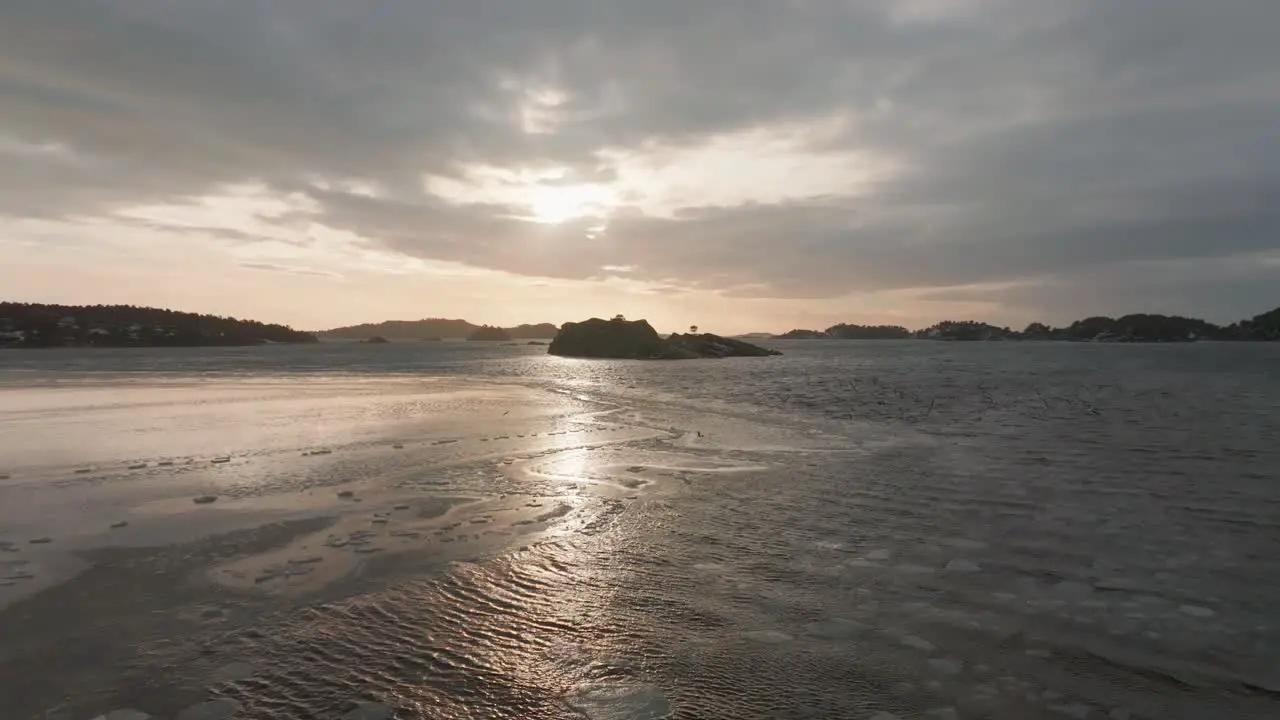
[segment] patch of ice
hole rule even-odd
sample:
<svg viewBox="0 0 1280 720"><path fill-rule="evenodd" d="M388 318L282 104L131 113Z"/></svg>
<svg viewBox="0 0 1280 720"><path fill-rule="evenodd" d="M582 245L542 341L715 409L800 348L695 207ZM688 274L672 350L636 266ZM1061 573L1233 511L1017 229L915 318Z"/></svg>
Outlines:
<svg viewBox="0 0 1280 720"><path fill-rule="evenodd" d="M943 675L957 675L961 673L963 669L963 664L957 660L938 658L928 660L930 667L933 671Z"/></svg>
<svg viewBox="0 0 1280 720"><path fill-rule="evenodd" d="M1115 577L1110 577L1097 580L1092 585L1099 590L1118 591L1135 591L1141 589L1141 584L1129 578Z"/></svg>
<svg viewBox="0 0 1280 720"><path fill-rule="evenodd" d="M656 686L646 684L621 682L597 684L581 687L567 698L568 706L590 720L659 720L670 717L673 713L673 708L667 699Z"/></svg>
<svg viewBox="0 0 1280 720"><path fill-rule="evenodd" d="M888 560L891 556L891 551L883 549L877 549L866 554L866 559L876 561L881 561Z"/></svg>
<svg viewBox="0 0 1280 720"><path fill-rule="evenodd" d="M950 538L942 541L942 544L958 549L974 551L985 549L989 545L985 542L965 538Z"/></svg>
<svg viewBox="0 0 1280 720"><path fill-rule="evenodd" d="M209 681L213 684L218 684L226 682L233 682L245 679L254 676L257 672L256 668L250 664L242 662L233 662L218 669L211 675Z"/></svg>
<svg viewBox="0 0 1280 720"><path fill-rule="evenodd" d="M1083 583L1071 581L1063 581L1054 585L1050 588L1050 592L1059 599L1075 601L1085 601L1091 598L1093 594L1093 588L1089 585Z"/></svg>
<svg viewBox="0 0 1280 720"><path fill-rule="evenodd" d="M901 639L904 645L926 652L933 652L937 647L928 641L916 636L908 635Z"/></svg>
<svg viewBox="0 0 1280 720"><path fill-rule="evenodd" d="M792 636L779 631L769 630L763 630L759 631L752 631L744 633L743 637L751 641L769 644L779 644L789 642L793 640Z"/></svg>
<svg viewBox="0 0 1280 720"><path fill-rule="evenodd" d="M859 623L850 620L837 618L831 620L809 624L806 628L807 633L812 636L824 639L837 640L850 639L856 637L865 631L865 627Z"/></svg>
<svg viewBox="0 0 1280 720"><path fill-rule="evenodd" d="M385 704L373 702L361 702L352 710L342 716L342 720L388 720L393 715L393 709Z"/></svg>
<svg viewBox="0 0 1280 720"><path fill-rule="evenodd" d="M981 567L977 564L966 559L954 559L947 563L946 570L950 572L967 573L975 573L981 571Z"/></svg>
<svg viewBox="0 0 1280 720"><path fill-rule="evenodd" d="M1217 614L1215 610L1199 606L1187 605L1183 605L1178 608L1179 612L1192 617L1203 618L1213 617Z"/></svg>
<svg viewBox="0 0 1280 720"><path fill-rule="evenodd" d="M868 720L901 720L900 717L892 713L882 711L876 713L868 718Z"/></svg>
<svg viewBox="0 0 1280 720"><path fill-rule="evenodd" d="M202 703L186 708L178 714L177 720L231 720L239 711L241 707L238 702L228 699L220 699Z"/></svg>
<svg viewBox="0 0 1280 720"><path fill-rule="evenodd" d="M147 713L133 709L119 709L97 717L92 720L151 720L153 716Z"/></svg>

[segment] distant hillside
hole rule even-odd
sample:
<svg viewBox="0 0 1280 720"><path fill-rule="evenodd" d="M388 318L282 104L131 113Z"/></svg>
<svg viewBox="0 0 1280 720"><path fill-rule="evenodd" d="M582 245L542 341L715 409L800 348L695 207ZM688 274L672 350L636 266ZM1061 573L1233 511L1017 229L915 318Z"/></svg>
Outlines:
<svg viewBox="0 0 1280 720"><path fill-rule="evenodd" d="M887 325L883 326L870 326L840 323L823 331L804 329L793 329L779 336L779 339L906 339L913 337L913 333L904 327Z"/></svg>
<svg viewBox="0 0 1280 720"><path fill-rule="evenodd" d="M1269 312L1223 327L1200 319L1154 314L1130 314L1116 318L1096 316L1076 321L1066 327L1054 328L1042 323L1031 323L1021 332L973 320L945 321L914 332L898 326L868 326L841 324L822 330L795 329L781 335L777 339L905 339L910 338L940 340L1044 340L1110 342L1183 342L1199 340L1242 341L1280 341L1280 307Z"/></svg>
<svg viewBox="0 0 1280 720"><path fill-rule="evenodd" d="M510 332L502 328L491 326L484 326L471 333L467 338L468 341L511 341L513 337Z"/></svg>
<svg viewBox="0 0 1280 720"><path fill-rule="evenodd" d="M240 346L270 343L316 343L315 335L276 324L153 308L121 305L73 306L0 302L0 346L21 348L98 346L103 347L192 346Z"/></svg>
<svg viewBox="0 0 1280 720"><path fill-rule="evenodd" d="M477 325L460 319L428 318L414 321L389 321L336 328L319 333L326 339L358 341L374 336L379 336L393 340L464 339L489 326ZM512 339L540 339L547 340L553 338L558 330L558 326L548 323L534 325L524 324L509 328L500 328Z"/></svg>

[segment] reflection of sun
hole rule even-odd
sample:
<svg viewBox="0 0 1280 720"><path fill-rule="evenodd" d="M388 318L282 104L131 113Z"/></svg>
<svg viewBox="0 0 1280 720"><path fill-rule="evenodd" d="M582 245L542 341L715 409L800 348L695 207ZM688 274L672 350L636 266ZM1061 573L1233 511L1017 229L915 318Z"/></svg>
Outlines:
<svg viewBox="0 0 1280 720"><path fill-rule="evenodd" d="M532 220L546 224L557 224L579 218L600 216L610 208L615 202L613 195L607 188L596 185L545 186L536 187L531 194L528 202Z"/></svg>

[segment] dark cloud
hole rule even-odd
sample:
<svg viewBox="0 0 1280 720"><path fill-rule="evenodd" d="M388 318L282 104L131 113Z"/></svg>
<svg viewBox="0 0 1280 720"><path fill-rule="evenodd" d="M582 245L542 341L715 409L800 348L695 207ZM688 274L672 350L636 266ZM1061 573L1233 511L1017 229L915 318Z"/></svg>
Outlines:
<svg viewBox="0 0 1280 720"><path fill-rule="evenodd" d="M664 0L388 0L367 6L332 0L241 0L197 4L166 0L21 1L0 6L0 216L51 218L106 214L121 207L168 202L246 182L315 200L311 221L350 231L403 255L558 278L599 278L604 266L629 267L628 278L761 297L826 297L850 292L1026 281L1049 301L1077 306L1134 300L1138 290L1165 299L1192 298L1237 315L1266 300L1259 288L1280 286L1277 265L1253 262L1249 280L1190 268L1232 266L1280 248L1280 51L1273 41L1280 5L1272 0L1042 0L748 0L737 4ZM598 153L605 148L643 153L660 147L672 157L737 132L834 119L838 129L796 138L799 161L753 183L781 189L804 184L807 158L824 155L887 159L893 169L857 188L713 207L693 189L673 217L620 211L601 234L592 219L545 226L518 220L519 203L489 199L460 206L423 193L424 175L465 178L465 165L567 167L565 182L612 182L619 172ZM379 192L360 194L334 189L348 180L375 184ZM527 132L530 112L538 116L551 132ZM1124 282L1078 284L1079 277L1125 277ZM227 229L234 242L252 241L242 230ZM743 150L743 174L756 168Z"/></svg>

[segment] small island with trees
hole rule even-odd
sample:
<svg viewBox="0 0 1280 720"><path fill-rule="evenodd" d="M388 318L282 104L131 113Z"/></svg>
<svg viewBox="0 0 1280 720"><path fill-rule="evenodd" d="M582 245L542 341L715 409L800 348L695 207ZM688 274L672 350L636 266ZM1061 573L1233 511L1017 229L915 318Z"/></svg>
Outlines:
<svg viewBox="0 0 1280 720"><path fill-rule="evenodd" d="M318 340L313 334L295 330L287 326L234 318L128 305L75 306L28 303L0 302L0 348L115 347L184 347L314 343Z"/></svg>
<svg viewBox="0 0 1280 720"><path fill-rule="evenodd" d="M698 326L691 326L688 334L674 333L664 338L645 320L628 321L620 314L609 320L593 318L580 322L565 323L548 347L548 354L571 357L614 359L667 360L704 358L757 357L781 355L779 351L764 348L736 339L723 337L709 333L698 333Z"/></svg>
<svg viewBox="0 0 1280 720"><path fill-rule="evenodd" d="M927 328L914 331L898 326L871 326L839 324L822 331L801 329L792 330L776 337L783 340L833 339L883 340L916 339L951 341L1047 341L1145 343L1193 342L1203 340L1228 341L1280 341L1280 308L1225 326L1220 326L1201 319L1155 314L1131 314L1118 317L1095 316L1076 321L1065 327L1053 327L1036 321L1020 331L972 320L939 322Z"/></svg>

